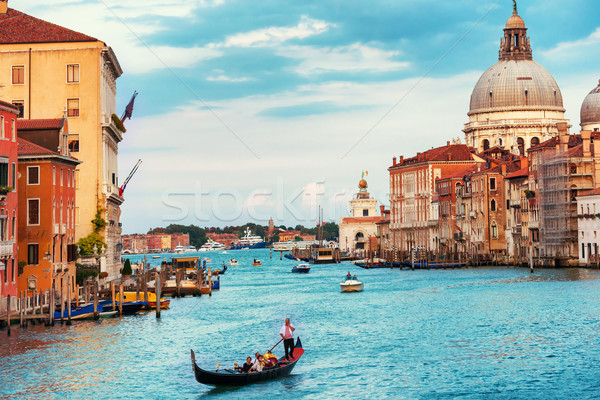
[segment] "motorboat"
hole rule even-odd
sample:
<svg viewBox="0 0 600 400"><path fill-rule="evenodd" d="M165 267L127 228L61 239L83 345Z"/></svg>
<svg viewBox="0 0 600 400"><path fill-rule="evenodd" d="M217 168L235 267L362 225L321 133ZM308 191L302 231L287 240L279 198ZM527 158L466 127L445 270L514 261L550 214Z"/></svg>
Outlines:
<svg viewBox="0 0 600 400"><path fill-rule="evenodd" d="M348 277L345 277L343 282L340 283L341 292L362 292L364 287L363 282L359 281L355 277L348 279Z"/></svg>
<svg viewBox="0 0 600 400"><path fill-rule="evenodd" d="M262 264L260 260L256 259L254 259L252 265L255 266L261 266Z"/></svg>
<svg viewBox="0 0 600 400"><path fill-rule="evenodd" d="M237 260L233 259L229 260L229 265L232 266L238 266L239 264Z"/></svg>
<svg viewBox="0 0 600 400"><path fill-rule="evenodd" d="M307 264L303 263L305 264L300 264L293 267L292 269L292 273L309 273L310 269L310 268L309 264Z"/></svg>

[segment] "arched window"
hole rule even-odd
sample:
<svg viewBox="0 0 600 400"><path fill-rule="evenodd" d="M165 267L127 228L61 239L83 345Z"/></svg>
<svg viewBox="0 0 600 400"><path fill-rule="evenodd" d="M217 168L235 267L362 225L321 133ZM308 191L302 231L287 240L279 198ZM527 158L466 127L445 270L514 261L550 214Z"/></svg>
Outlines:
<svg viewBox="0 0 600 400"><path fill-rule="evenodd" d="M540 139L536 137L533 137L531 140L531 147L537 146L540 142Z"/></svg>
<svg viewBox="0 0 600 400"><path fill-rule="evenodd" d="M520 137L517 140L519 155L524 156L525 154L525 146L524 139Z"/></svg>
<svg viewBox="0 0 600 400"><path fill-rule="evenodd" d="M502 147L503 143L502 139L500 138L499 137L498 142L499 146Z"/></svg>
<svg viewBox="0 0 600 400"><path fill-rule="evenodd" d="M489 143L490 142L486 139L484 139L482 143L483 143L483 151L488 150L490 146Z"/></svg>
<svg viewBox="0 0 600 400"><path fill-rule="evenodd" d="M360 241L364 240L364 234L362 232L358 232L355 236L355 239L356 241Z"/></svg>
<svg viewBox="0 0 600 400"><path fill-rule="evenodd" d="M493 198L490 203L490 211L496 211L496 202Z"/></svg>
<svg viewBox="0 0 600 400"><path fill-rule="evenodd" d="M491 226L491 237L493 238L497 238L498 236L498 232L497 225L495 221L492 221Z"/></svg>

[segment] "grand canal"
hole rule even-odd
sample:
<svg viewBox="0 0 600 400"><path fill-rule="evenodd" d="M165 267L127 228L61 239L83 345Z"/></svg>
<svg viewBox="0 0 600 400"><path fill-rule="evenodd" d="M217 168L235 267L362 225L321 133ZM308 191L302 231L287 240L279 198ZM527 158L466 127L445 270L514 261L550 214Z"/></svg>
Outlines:
<svg viewBox="0 0 600 400"><path fill-rule="evenodd" d="M0 399L111 399L288 398L586 398L597 397L600 389L600 273L583 269L539 270L532 274L527 269L489 268L431 271L363 270L350 264L314 266L308 275L290 273L293 262L276 256L269 260L268 250L201 254L211 257L213 269L233 256L241 262L221 277L221 289L210 297L174 299L158 321L153 313L49 328L38 326L13 330L10 337L0 330ZM212 388L195 382L190 361L190 347L196 351L201 366L213 370L218 362L225 368L258 351L264 352L278 341L278 331L285 317L290 317L306 351L291 377L241 388ZM365 282L364 293L341 294L338 282L349 271ZM262 259L263 267L251 267L253 257Z"/></svg>

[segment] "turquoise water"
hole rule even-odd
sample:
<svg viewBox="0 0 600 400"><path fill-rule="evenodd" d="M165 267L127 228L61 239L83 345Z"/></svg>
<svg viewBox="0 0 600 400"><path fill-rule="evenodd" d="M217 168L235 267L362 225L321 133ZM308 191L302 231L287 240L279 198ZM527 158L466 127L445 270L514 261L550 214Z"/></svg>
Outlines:
<svg viewBox="0 0 600 400"><path fill-rule="evenodd" d="M118 399L283 398L486 398L594 398L599 396L600 344L600 273L578 269L537 271L531 275L527 269L489 268L433 271L363 270L350 264L313 266L309 274L291 274L292 261L279 259L276 253L270 261L268 250L207 253L214 269L233 256L241 263L221 277L221 289L210 297L171 299L171 307L158 321L153 313L106 320L79 322L71 326L14 328L10 337L0 330L0 398L91 399ZM257 351L263 352L277 342L279 329L285 317L290 317L306 351L290 377L240 388L213 388L194 381L189 349L195 349L199 364L207 369L231 366ZM364 293L340 293L339 281L349 271L365 283ZM263 261L263 267L251 267L251 259L257 257Z"/></svg>

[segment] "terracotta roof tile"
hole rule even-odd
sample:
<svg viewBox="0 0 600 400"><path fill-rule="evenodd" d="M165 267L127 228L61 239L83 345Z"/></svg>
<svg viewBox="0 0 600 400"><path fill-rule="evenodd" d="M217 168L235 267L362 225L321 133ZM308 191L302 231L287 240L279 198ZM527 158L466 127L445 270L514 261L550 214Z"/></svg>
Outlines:
<svg viewBox="0 0 600 400"><path fill-rule="evenodd" d="M62 127L63 119L17 119L17 130L33 130L56 129L61 129Z"/></svg>
<svg viewBox="0 0 600 400"><path fill-rule="evenodd" d="M525 167L518 170L517 171L507 175L505 179L509 179L521 177L526 177L529 175L528 171L528 167Z"/></svg>
<svg viewBox="0 0 600 400"><path fill-rule="evenodd" d="M379 221L380 221L381 217L380 216L377 216L373 217L348 217L342 218L342 222L347 223L375 223Z"/></svg>
<svg viewBox="0 0 600 400"><path fill-rule="evenodd" d="M9 8L7 13L0 15L0 44L37 43L68 42L81 42L98 41L95 38L51 23L31 16L14 9Z"/></svg>
<svg viewBox="0 0 600 400"><path fill-rule="evenodd" d="M52 151L38 145L30 142L21 138L17 138L17 152L18 156L44 155L60 155L57 153Z"/></svg>
<svg viewBox="0 0 600 400"><path fill-rule="evenodd" d="M576 197L589 196L596 195L600 195L600 186L599 188L595 188L595 189L583 192Z"/></svg>

